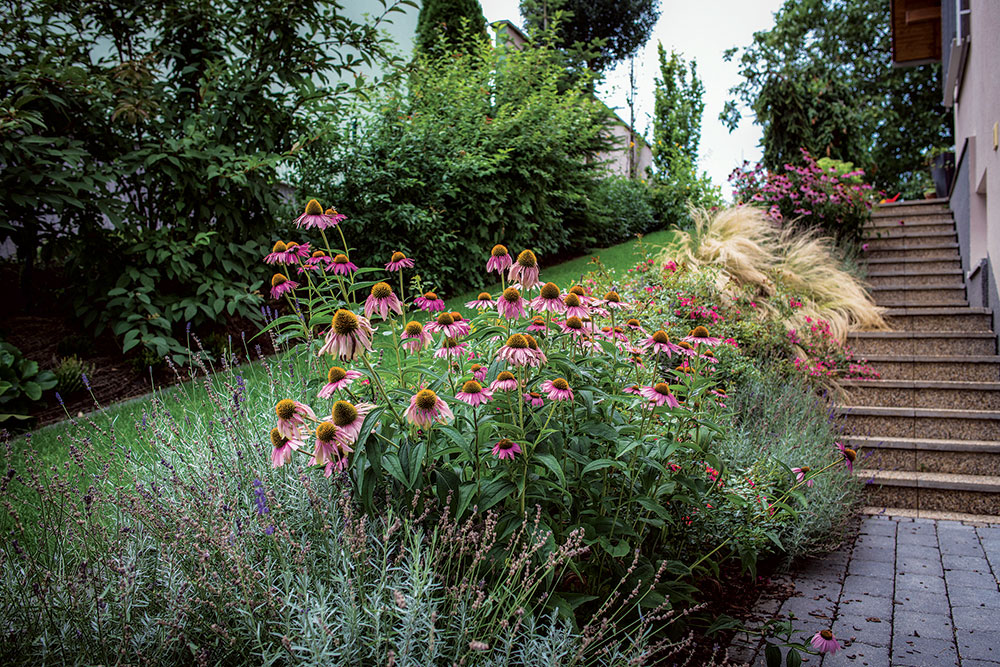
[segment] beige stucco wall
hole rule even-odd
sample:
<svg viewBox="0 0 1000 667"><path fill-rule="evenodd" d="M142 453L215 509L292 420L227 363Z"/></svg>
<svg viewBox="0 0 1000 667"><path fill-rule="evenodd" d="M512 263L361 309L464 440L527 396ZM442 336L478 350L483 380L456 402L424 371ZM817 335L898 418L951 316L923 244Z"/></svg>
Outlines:
<svg viewBox="0 0 1000 667"><path fill-rule="evenodd" d="M609 151L598 155L598 161L607 161L606 167L609 173L622 176L629 177L629 154L630 134L628 129L625 125L614 123L608 128L616 143L616 147ZM642 138L638 136L633 136L634 144L634 157L635 163L634 176L638 178L646 178L646 167L652 167L653 161L652 151Z"/></svg>
<svg viewBox="0 0 1000 667"><path fill-rule="evenodd" d="M989 281L994 285L1000 285L1000 152L994 146L993 124L1000 122L1000 0L971 0L971 39L968 58L960 92L954 107L956 138L956 147L960 152L968 139L968 145L970 208L970 254L968 266L973 269L985 258L989 256L993 274Z"/></svg>

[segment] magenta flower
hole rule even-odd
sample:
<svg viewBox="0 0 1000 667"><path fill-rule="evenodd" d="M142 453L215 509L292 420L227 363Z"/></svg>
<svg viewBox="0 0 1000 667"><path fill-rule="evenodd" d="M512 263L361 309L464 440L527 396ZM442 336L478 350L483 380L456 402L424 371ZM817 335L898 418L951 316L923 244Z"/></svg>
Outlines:
<svg viewBox="0 0 1000 667"><path fill-rule="evenodd" d="M467 308L484 309L488 309L494 307L495 303L491 295L487 292L482 292L477 296L476 300L470 301L465 304Z"/></svg>
<svg viewBox="0 0 1000 667"><path fill-rule="evenodd" d="M604 336L610 340L624 343L628 343L628 337L620 327L616 327L613 329L610 327L602 327L601 332Z"/></svg>
<svg viewBox="0 0 1000 667"><path fill-rule="evenodd" d="M316 250L312 254L306 261L306 267L314 267L321 268L325 271L329 270L333 265L333 260L324 252L320 250Z"/></svg>
<svg viewBox="0 0 1000 667"><path fill-rule="evenodd" d="M580 297L573 293L568 293L563 299L564 311L567 317L571 317L584 318L590 315L589 309L582 305Z"/></svg>
<svg viewBox="0 0 1000 667"><path fill-rule="evenodd" d="M508 319L518 319L525 316L525 302L519 290L512 287L507 287L497 301L497 310L500 315Z"/></svg>
<svg viewBox="0 0 1000 667"><path fill-rule="evenodd" d="M547 331L547 327L544 319L537 316L532 319L532 321L527 328L527 332L528 331L535 333L543 333Z"/></svg>
<svg viewBox="0 0 1000 667"><path fill-rule="evenodd" d="M287 277L280 273L273 274L271 285L272 283L271 294L272 299L279 299L284 295L292 291L299 286L299 283L289 280Z"/></svg>
<svg viewBox="0 0 1000 667"><path fill-rule="evenodd" d="M438 315L436 320L429 323L424 327L426 331L433 333L441 333L447 337L456 338L468 334L468 325L464 321L456 323L452 313L447 312L443 312Z"/></svg>
<svg viewBox="0 0 1000 667"><path fill-rule="evenodd" d="M347 455L354 451L349 445L340 440L340 431L335 424L329 421L324 421L316 427L316 443L312 457L307 465L325 465L325 476L330 477L334 469L338 471L344 470L347 465Z"/></svg>
<svg viewBox="0 0 1000 667"><path fill-rule="evenodd" d="M453 413L443 400L438 397L435 392L429 389L423 389L411 397L410 405L405 412L406 418L415 425L425 427L432 425L436 421L444 422L454 418Z"/></svg>
<svg viewBox="0 0 1000 667"><path fill-rule="evenodd" d="M267 255L264 260L266 264L295 264L300 258L299 244L293 242L285 243L279 240L274 245L270 254Z"/></svg>
<svg viewBox="0 0 1000 667"><path fill-rule="evenodd" d="M538 284L539 269L536 255L530 250L524 250L518 256L517 261L513 263L510 267L508 275L508 280L518 282L524 290L529 290Z"/></svg>
<svg viewBox="0 0 1000 667"><path fill-rule="evenodd" d="M467 350L467 344L458 342L455 338L447 337L442 342L442 347L434 353L434 358L448 358L461 357L465 355Z"/></svg>
<svg viewBox="0 0 1000 667"><path fill-rule="evenodd" d="M544 404L544 400L540 394L535 392L527 392L522 395L524 401L534 407L542 407Z"/></svg>
<svg viewBox="0 0 1000 667"><path fill-rule="evenodd" d="M647 338L639 342L639 346L646 349L650 349L656 353L665 353L669 359L673 352L679 352L683 349L670 341L668 335L662 330L658 330Z"/></svg>
<svg viewBox="0 0 1000 667"><path fill-rule="evenodd" d="M622 301L620 296L616 291L611 291L606 293L602 301L602 305L606 308L613 310L621 310L630 309L630 305Z"/></svg>
<svg viewBox="0 0 1000 667"><path fill-rule="evenodd" d="M640 387L639 394L650 401L649 407L659 407L665 404L672 408L678 408L680 404L670 391L669 384L661 382L649 387Z"/></svg>
<svg viewBox="0 0 1000 667"><path fill-rule="evenodd" d="M515 376L510 371L501 371L490 386L490 391L514 391L518 389L518 382Z"/></svg>
<svg viewBox="0 0 1000 667"><path fill-rule="evenodd" d="M529 348L528 342L524 335L520 334L512 334L498 351L497 356L501 359L514 366L523 366L532 365L536 358L534 354Z"/></svg>
<svg viewBox="0 0 1000 667"><path fill-rule="evenodd" d="M414 301L415 305L422 310L430 312L437 311L441 311L445 310L445 304L443 300L438 297L436 293L432 292L428 292L423 295L418 297Z"/></svg>
<svg viewBox="0 0 1000 667"><path fill-rule="evenodd" d="M624 388L622 391L627 394L640 395L642 388L638 385L634 384Z"/></svg>
<svg viewBox="0 0 1000 667"><path fill-rule="evenodd" d="M334 226L345 218L341 216L331 209L332 215L327 214L317 200L311 199L307 204L304 213L298 217L295 221L297 227L324 229Z"/></svg>
<svg viewBox="0 0 1000 667"><path fill-rule="evenodd" d="M351 444L357 441L366 415L373 409L375 405L363 402L355 405L346 401L340 400L334 403L331 412L331 418L337 429L340 442L347 444Z"/></svg>
<svg viewBox="0 0 1000 667"><path fill-rule="evenodd" d="M494 445L491 451L494 456L501 460L508 459L513 459L515 455L520 454L522 450L517 443L508 439L502 439Z"/></svg>
<svg viewBox="0 0 1000 667"><path fill-rule="evenodd" d="M390 311L402 315L402 305L399 300L393 292L391 286L385 282L379 282L372 286L370 294L365 303L364 310L366 318L371 318L373 312L377 312L382 319L386 320Z"/></svg>
<svg viewBox="0 0 1000 667"><path fill-rule="evenodd" d="M401 346L411 352L418 352L432 343L433 339L431 333L425 331L423 326L420 322L414 321L410 321L405 327L401 337L402 341Z"/></svg>
<svg viewBox="0 0 1000 667"><path fill-rule="evenodd" d="M270 435L273 447L271 459L273 468L278 468L291 461L293 453L305 444L298 438L288 438L281 434L278 428L273 428Z"/></svg>
<svg viewBox="0 0 1000 667"><path fill-rule="evenodd" d="M413 259L407 258L405 254L397 251L392 254L390 261L384 267L389 271L394 272L406 268L413 268L414 264Z"/></svg>
<svg viewBox="0 0 1000 667"><path fill-rule="evenodd" d="M320 350L319 355L329 354L339 358L343 361L352 361L365 351L371 351L373 330L369 320L344 309L338 309L333 317L331 329L327 334L324 344Z"/></svg>
<svg viewBox="0 0 1000 667"><path fill-rule="evenodd" d="M456 337L460 337L469 335L471 328L469 321L464 318L461 313L454 311L450 313L453 322L453 326L456 333Z"/></svg>
<svg viewBox="0 0 1000 667"><path fill-rule="evenodd" d="M511 266L512 260L506 247L502 245L498 244L492 248L490 257L487 263L487 273L494 271L501 274Z"/></svg>
<svg viewBox="0 0 1000 667"><path fill-rule="evenodd" d="M803 482L804 479L807 487L812 487L814 484L814 480L810 478L811 479L805 480L806 476L812 469L808 466L801 467L795 467L790 470L796 475L796 480L799 482Z"/></svg>
<svg viewBox="0 0 1000 667"><path fill-rule="evenodd" d="M334 366L329 369L327 378L328 382L319 392L318 396L325 399L331 397L334 392L340 389L348 387L354 380L363 376L360 372L352 370L347 370L338 366Z"/></svg>
<svg viewBox="0 0 1000 667"><path fill-rule="evenodd" d="M635 331L643 332L643 328L639 320L635 318L631 318L626 321L625 326L629 329Z"/></svg>
<svg viewBox="0 0 1000 667"><path fill-rule="evenodd" d="M541 288L539 296L534 298L530 303L531 308L540 312L546 312L561 313L565 311L565 307L559 289L554 283L549 282L544 284Z"/></svg>
<svg viewBox="0 0 1000 667"><path fill-rule="evenodd" d="M839 442L834 443L842 455L849 472L853 473L853 465L858 453L854 449L850 448Z"/></svg>
<svg viewBox="0 0 1000 667"><path fill-rule="evenodd" d="M358 267L350 261L346 255L342 254L336 254L332 261L332 273L336 275L345 276L349 276L358 271Z"/></svg>
<svg viewBox="0 0 1000 667"><path fill-rule="evenodd" d="M527 342L529 351L535 359L527 365L536 367L547 363L547 357L541 349L536 339L531 334L522 334Z"/></svg>
<svg viewBox="0 0 1000 667"><path fill-rule="evenodd" d="M541 388L546 394L549 400L554 401L572 401L574 398L574 394L567 381L563 378L555 378L557 379L542 381Z"/></svg>
<svg viewBox="0 0 1000 667"><path fill-rule="evenodd" d="M479 406L491 400L493 396L491 391L482 387L482 386L477 380L469 380L463 384L461 391L456 394L457 399L472 406Z"/></svg>
<svg viewBox="0 0 1000 667"><path fill-rule="evenodd" d="M481 383L485 380L488 372L488 368L479 364L471 364L470 370L477 381Z"/></svg>
<svg viewBox="0 0 1000 667"><path fill-rule="evenodd" d="M581 318L574 316L567 318L565 322L559 323L560 328L563 333L566 333L578 338L581 337L586 336L588 333Z"/></svg>
<svg viewBox="0 0 1000 667"><path fill-rule="evenodd" d="M835 654L841 648L838 642L830 630L823 630L818 632L812 637L811 642L812 647L821 653Z"/></svg>
<svg viewBox="0 0 1000 667"><path fill-rule="evenodd" d="M290 440L301 440L301 429L305 424L306 417L315 421L315 414L309 406L290 399L283 399L277 403L275 410L278 418L277 429L281 436Z"/></svg>

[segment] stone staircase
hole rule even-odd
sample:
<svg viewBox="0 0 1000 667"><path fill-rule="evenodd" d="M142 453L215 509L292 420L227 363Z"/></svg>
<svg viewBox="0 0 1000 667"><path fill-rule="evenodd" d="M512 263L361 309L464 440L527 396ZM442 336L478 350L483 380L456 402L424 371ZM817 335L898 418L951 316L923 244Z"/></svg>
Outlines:
<svg viewBox="0 0 1000 667"><path fill-rule="evenodd" d="M847 397L837 409L845 418L845 444L863 451L855 466L857 475L871 482L866 488L865 505L932 517L940 513L1000 515L1000 362L990 309L969 307L953 218L945 200L885 205L876 210L866 232L868 275L876 302L888 309L887 320L893 331L851 333L848 346L881 374L881 379L844 382Z"/></svg>

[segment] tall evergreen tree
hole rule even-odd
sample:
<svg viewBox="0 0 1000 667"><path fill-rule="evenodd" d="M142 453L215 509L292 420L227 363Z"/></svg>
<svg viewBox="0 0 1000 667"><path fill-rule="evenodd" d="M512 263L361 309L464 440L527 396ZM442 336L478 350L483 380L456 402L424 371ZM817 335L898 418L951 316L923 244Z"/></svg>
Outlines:
<svg viewBox="0 0 1000 667"><path fill-rule="evenodd" d="M667 172L671 171L671 164L681 154L693 165L697 159L701 133L701 119L704 108L704 86L698 75L696 61L686 62L682 55L672 51L668 59L662 44L658 44L658 55L660 74L656 79L654 115L653 120L654 144L654 160L658 170Z"/></svg>
<svg viewBox="0 0 1000 667"><path fill-rule="evenodd" d="M443 43L449 48L459 47L473 40L487 38L486 21L479 0L424 0L418 18L416 44L418 50L427 51L432 50Z"/></svg>

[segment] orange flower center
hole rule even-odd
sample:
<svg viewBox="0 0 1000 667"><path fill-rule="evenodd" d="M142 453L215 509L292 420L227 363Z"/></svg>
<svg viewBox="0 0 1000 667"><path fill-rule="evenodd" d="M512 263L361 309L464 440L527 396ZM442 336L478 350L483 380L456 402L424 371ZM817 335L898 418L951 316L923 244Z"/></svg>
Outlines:
<svg viewBox="0 0 1000 667"><path fill-rule="evenodd" d="M530 250L524 250L518 255L517 262L520 266L527 268L535 267L537 264L537 256Z"/></svg>
<svg viewBox="0 0 1000 667"><path fill-rule="evenodd" d="M665 344L669 343L669 338L667 334L663 330L658 330L652 335L652 339L659 344Z"/></svg>
<svg viewBox="0 0 1000 667"><path fill-rule="evenodd" d="M272 444L275 448L279 448L283 446L287 441L287 439L283 437L277 428L273 428L270 434Z"/></svg>
<svg viewBox="0 0 1000 667"><path fill-rule="evenodd" d="M832 640L833 638L833 633L829 630L821 630L820 633L821 637L826 640Z"/></svg>
<svg viewBox="0 0 1000 667"><path fill-rule="evenodd" d="M528 349L528 342L524 335L520 334L513 334L507 339L506 344L507 347L518 349Z"/></svg>
<svg viewBox="0 0 1000 667"><path fill-rule="evenodd" d="M312 253L311 257L313 258L317 258L326 257L326 253L320 250L317 250Z"/></svg>
<svg viewBox="0 0 1000 667"><path fill-rule="evenodd" d="M478 295L477 300L482 301L491 301L492 299L491 295L486 292L482 292Z"/></svg>
<svg viewBox="0 0 1000 667"><path fill-rule="evenodd" d="M552 381L552 386L560 390L565 390L569 389L568 383L565 379L561 378L557 378Z"/></svg>
<svg viewBox="0 0 1000 667"><path fill-rule="evenodd" d="M459 345L458 341L453 337L446 337L443 342L443 347L447 348L451 348L455 347Z"/></svg>
<svg viewBox="0 0 1000 667"><path fill-rule="evenodd" d="M424 294L424 298L427 300L434 301L438 300L438 296L433 292L428 292Z"/></svg>
<svg viewBox="0 0 1000 667"><path fill-rule="evenodd" d="M521 297L520 292L516 288L510 288L505 289L502 295L503 299L509 303L516 303Z"/></svg>
<svg viewBox="0 0 1000 667"><path fill-rule="evenodd" d="M463 384L462 392L472 394L479 393L482 391L482 387L479 382L473 380L469 380Z"/></svg>
<svg viewBox="0 0 1000 667"><path fill-rule="evenodd" d="M347 375L347 371L341 367L334 366L329 369L327 378L329 383L334 383L344 379Z"/></svg>
<svg viewBox="0 0 1000 667"><path fill-rule="evenodd" d="M440 325L450 325L454 323L454 319L450 313L446 312L443 312L438 315L436 322Z"/></svg>
<svg viewBox="0 0 1000 667"><path fill-rule="evenodd" d="M497 446L500 450L505 451L512 450L515 445L515 443L509 439L504 438L497 442Z"/></svg>
<svg viewBox="0 0 1000 667"><path fill-rule="evenodd" d="M279 401L275 408L278 419L286 420L290 419L294 416L296 407L294 401L288 399L284 399Z"/></svg>
<svg viewBox="0 0 1000 667"><path fill-rule="evenodd" d="M497 379L499 381L508 381L517 379L512 373L508 371L503 371L498 374Z"/></svg>
<svg viewBox="0 0 1000 667"><path fill-rule="evenodd" d="M345 264L349 263L349 259L346 255L342 254L338 254L333 258L333 262L339 264Z"/></svg>
<svg viewBox="0 0 1000 667"><path fill-rule="evenodd" d="M542 287L540 293L541 297L550 300L559 298L560 292L558 286L551 282L547 282Z"/></svg>
<svg viewBox="0 0 1000 667"><path fill-rule="evenodd" d="M423 327L421 323L416 321L410 321L405 327L405 331L408 335L412 336L416 336L420 335L423 331Z"/></svg>
<svg viewBox="0 0 1000 667"><path fill-rule="evenodd" d="M658 393L662 395L670 395L669 384L661 382L654 385L654 390Z"/></svg>
<svg viewBox="0 0 1000 667"><path fill-rule="evenodd" d="M272 278L271 283L273 288L286 282L288 279L284 275L280 273L276 273Z"/></svg>
<svg viewBox="0 0 1000 667"><path fill-rule="evenodd" d="M639 319L631 318L626 321L626 325L632 327L639 327L640 325Z"/></svg>
<svg viewBox="0 0 1000 667"><path fill-rule="evenodd" d="M577 294L569 293L564 299L564 304L568 307L580 307L581 303Z"/></svg>
<svg viewBox="0 0 1000 667"><path fill-rule="evenodd" d="M305 215L322 215L324 211L322 207L316 199L310 199L306 206L305 211Z"/></svg>
<svg viewBox="0 0 1000 667"><path fill-rule="evenodd" d="M450 314L454 322L459 322L463 321L464 318L462 316L459 312L454 311L450 313Z"/></svg>
<svg viewBox="0 0 1000 667"><path fill-rule="evenodd" d="M702 326L698 326L691 330L689 336L697 338L709 338L709 333L706 327Z"/></svg>
<svg viewBox="0 0 1000 667"><path fill-rule="evenodd" d="M537 341L534 337L529 334L522 334L526 341L529 349L533 350L537 350L539 347Z"/></svg>
<svg viewBox="0 0 1000 667"><path fill-rule="evenodd" d="M508 250L504 245L498 244L492 247L491 254L494 257L499 257L510 254Z"/></svg>
<svg viewBox="0 0 1000 667"><path fill-rule="evenodd" d="M333 440L337 432L337 428L335 424L329 421L324 421L316 427L316 435L317 439L323 442L329 442Z"/></svg>
<svg viewBox="0 0 1000 667"><path fill-rule="evenodd" d="M379 282L372 286L371 291L371 295L378 299L385 299L392 295L392 290L391 286L384 282Z"/></svg>
<svg viewBox="0 0 1000 667"><path fill-rule="evenodd" d="M856 459L857 454L855 450L850 448L844 448L844 455L847 460L854 462Z"/></svg>
<svg viewBox="0 0 1000 667"><path fill-rule="evenodd" d="M430 410L435 407L437 400L437 396L435 392L429 389L425 389L417 392L415 404L422 410Z"/></svg>
<svg viewBox="0 0 1000 667"><path fill-rule="evenodd" d="M480 370L483 367L479 364L472 364L470 368L470 371L474 373Z"/></svg>
<svg viewBox="0 0 1000 667"><path fill-rule="evenodd" d="M272 253L284 252L286 249L286 244L282 241L278 240L272 248Z"/></svg>
<svg viewBox="0 0 1000 667"><path fill-rule="evenodd" d="M358 416L358 412L355 406L346 401L337 401L334 405L332 411L333 422L338 426L343 427L348 425L355 421Z"/></svg>
<svg viewBox="0 0 1000 667"><path fill-rule="evenodd" d="M570 288L569 292L578 296L578 297L586 295L586 291L581 285L576 285Z"/></svg>
<svg viewBox="0 0 1000 667"><path fill-rule="evenodd" d="M583 328L583 323L581 319L575 316L567 319L565 323L566 327L572 329L579 330Z"/></svg>
<svg viewBox="0 0 1000 667"><path fill-rule="evenodd" d="M332 322L332 327L335 333L339 335L349 335L355 332L359 329L360 325L358 318L354 313L344 309L340 309L336 312Z"/></svg>
<svg viewBox="0 0 1000 667"><path fill-rule="evenodd" d="M616 303L620 303L621 301L620 295L617 292L611 291L605 295L604 299L609 302Z"/></svg>
<svg viewBox="0 0 1000 667"><path fill-rule="evenodd" d="M406 255L403 253L398 251L391 254L391 262L397 262L406 259Z"/></svg>

